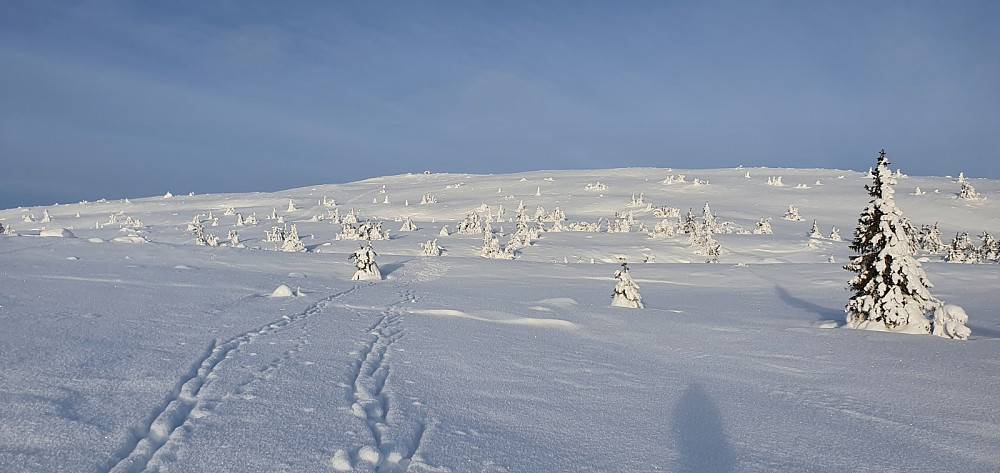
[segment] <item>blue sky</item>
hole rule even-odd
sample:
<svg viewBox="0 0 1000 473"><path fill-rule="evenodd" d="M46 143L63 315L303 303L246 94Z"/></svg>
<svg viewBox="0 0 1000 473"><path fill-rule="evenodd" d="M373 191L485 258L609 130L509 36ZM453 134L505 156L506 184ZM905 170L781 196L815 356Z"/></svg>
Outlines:
<svg viewBox="0 0 1000 473"><path fill-rule="evenodd" d="M214 1L0 1L0 207L195 192L264 191L425 170L480 173L549 169L649 166L688 168L743 166L815 167L866 170L884 147L894 165L910 174L1000 177L1000 2L844 1L481 2L477 1L336 2Z"/></svg>

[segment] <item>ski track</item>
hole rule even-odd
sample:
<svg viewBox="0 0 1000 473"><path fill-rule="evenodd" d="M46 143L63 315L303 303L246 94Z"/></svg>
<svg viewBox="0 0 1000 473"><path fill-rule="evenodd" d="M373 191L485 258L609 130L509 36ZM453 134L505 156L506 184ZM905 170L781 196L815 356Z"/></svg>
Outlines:
<svg viewBox="0 0 1000 473"><path fill-rule="evenodd" d="M197 360L187 374L181 378L169 395L151 414L143 425L133 428L129 441L110 459L95 471L101 473L138 473L147 469L157 453L168 443L173 432L194 417L195 408L204 401L200 396L201 388L210 383L217 366L230 356L232 352L262 336L275 333L316 314L329 306L332 302L365 286L359 284L352 288L319 300L302 312L294 315L287 315L277 320L224 341L215 340L207 349L204 355ZM274 362L240 388L241 393L252 381L270 377L270 372L282 365L280 358ZM296 348L285 352L285 358L290 357L306 343L301 340Z"/></svg>
<svg viewBox="0 0 1000 473"><path fill-rule="evenodd" d="M434 259L424 258L418 268L411 273L411 268L405 265L399 278L400 300L388 306L374 325L370 328L368 340L361 342L358 358L354 366L354 376L349 386L354 388L348 399L353 414L363 420L371 435L373 444L356 448L353 455L354 465L363 468L362 461L377 472L405 472L413 461L428 428L428 423L425 414L417 413L413 419L397 419L406 412L398 407L392 413L394 418L390 420L390 399L386 392L391 369L387 354L392 346L405 336L403 305L417 301L416 292L407 288L415 283L431 281L439 278L450 269L448 265ZM377 458L372 454L377 451Z"/></svg>
<svg viewBox="0 0 1000 473"><path fill-rule="evenodd" d="M374 466L376 471L383 472L405 471L418 448L426 428L426 422L421 419L416 421L412 433L401 435L397 428L389 425L390 400L385 391L389 377L391 368L386 359L387 352L396 342L405 336L405 330L402 325L403 316L398 307L415 299L414 293L408 289L401 293L402 300L389 306L369 332L371 336L361 349L354 369L353 392L350 396L351 411L364 421L370 432L374 442L374 446L361 447L355 455L359 460L371 462L371 455L363 455L373 447L380 453Z"/></svg>

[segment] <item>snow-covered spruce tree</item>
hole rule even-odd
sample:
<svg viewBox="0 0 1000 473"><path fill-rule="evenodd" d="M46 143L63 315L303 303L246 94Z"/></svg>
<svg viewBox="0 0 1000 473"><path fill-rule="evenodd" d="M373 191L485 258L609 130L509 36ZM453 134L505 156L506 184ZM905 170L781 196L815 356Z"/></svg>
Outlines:
<svg viewBox="0 0 1000 473"><path fill-rule="evenodd" d="M824 237L818 227L818 222L815 218L812 225L812 227L808 236L811 238L820 239Z"/></svg>
<svg viewBox="0 0 1000 473"><path fill-rule="evenodd" d="M703 212L702 217L704 223L712 232L716 232L719 230L717 217L712 211L710 207L708 202L706 202L703 208Z"/></svg>
<svg viewBox="0 0 1000 473"><path fill-rule="evenodd" d="M975 189L968 180L961 180L961 188L959 196L962 199L973 200L978 200L981 196Z"/></svg>
<svg viewBox="0 0 1000 473"><path fill-rule="evenodd" d="M457 226L457 232L461 234L479 234L484 232L485 230L484 224L479 214L473 211L466 215L466 216Z"/></svg>
<svg viewBox="0 0 1000 473"><path fill-rule="evenodd" d="M919 248L930 253L940 253L945 250L945 246L941 239L941 234L936 223L932 226L923 225L919 233Z"/></svg>
<svg viewBox="0 0 1000 473"><path fill-rule="evenodd" d="M853 293L845 309L849 327L880 330L905 331L915 333L930 333L931 325L925 314L940 306L941 302L931 295L928 288L932 287L919 263L913 258L908 238L901 224L902 213L895 203L893 186L896 182L888 167L889 163L882 149L877 161L877 166L873 171L873 184L864 186L873 199L860 215L853 242L850 247L856 254L844 268L857 274L849 281L849 288Z"/></svg>
<svg viewBox="0 0 1000 473"><path fill-rule="evenodd" d="M356 267L356 271L351 279L354 280L382 280L382 275L375 260L377 255L373 249L370 240L366 245L357 250L349 256L349 259L354 261Z"/></svg>
<svg viewBox="0 0 1000 473"><path fill-rule="evenodd" d="M979 252L972 242L968 232L957 233L951 244L946 248L945 261L953 263L979 263Z"/></svg>
<svg viewBox="0 0 1000 473"><path fill-rule="evenodd" d="M1000 241L984 230L981 235L982 245L979 249L979 259L983 261L1000 261Z"/></svg>
<svg viewBox="0 0 1000 473"><path fill-rule="evenodd" d="M639 291L639 286L631 276L627 266L627 262L623 261L620 269L615 272L614 278L618 281L614 289L611 305L615 307L636 308L644 308Z"/></svg>

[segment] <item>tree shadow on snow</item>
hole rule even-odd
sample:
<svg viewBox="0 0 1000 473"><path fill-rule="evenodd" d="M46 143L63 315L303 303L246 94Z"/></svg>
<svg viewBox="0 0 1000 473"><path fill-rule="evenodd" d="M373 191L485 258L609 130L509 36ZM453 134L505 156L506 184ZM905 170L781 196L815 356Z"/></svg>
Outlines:
<svg viewBox="0 0 1000 473"><path fill-rule="evenodd" d="M795 297L782 287L776 285L775 289L780 299L789 306L811 312L819 316L821 320L833 320L840 321L844 319L845 315L843 308L833 309L821 306L805 300Z"/></svg>
<svg viewBox="0 0 1000 473"><path fill-rule="evenodd" d="M674 409L672 417L672 425L679 454L676 472L724 472L735 471L735 459L730 445L725 436L724 426L720 412L705 392L697 383L693 383L686 389Z"/></svg>
<svg viewBox="0 0 1000 473"><path fill-rule="evenodd" d="M383 264L385 265L379 265L379 269L384 277L388 276L397 270L405 266L405 263L411 260L405 260L405 261Z"/></svg>

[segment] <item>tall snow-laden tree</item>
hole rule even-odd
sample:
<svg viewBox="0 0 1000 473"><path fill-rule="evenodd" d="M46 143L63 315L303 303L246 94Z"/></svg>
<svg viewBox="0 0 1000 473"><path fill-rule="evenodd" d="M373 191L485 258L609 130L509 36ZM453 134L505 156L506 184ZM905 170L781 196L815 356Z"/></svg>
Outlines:
<svg viewBox="0 0 1000 473"><path fill-rule="evenodd" d="M381 280L382 276L375 260L376 254L369 241L366 246L362 247L349 256L349 259L354 261L357 270L352 277L352 280Z"/></svg>
<svg viewBox="0 0 1000 473"><path fill-rule="evenodd" d="M856 254L844 268L857 274L849 281L849 288L853 293L845 309L848 325L852 328L881 329L899 331L903 330L921 333L930 333L931 326L926 314L940 306L941 302L931 295L928 288L932 286L920 265L913 257L908 237L902 223L902 212L895 204L893 187L895 180L889 168L889 163L883 149L879 155L876 168L872 170L873 184L864 186L872 198L860 216L853 241L850 247Z"/></svg>
<svg viewBox="0 0 1000 473"><path fill-rule="evenodd" d="M614 289L611 305L616 307L635 308L644 308L639 291L639 286L631 276L627 266L627 262L623 261L620 269L615 272L614 277L618 282Z"/></svg>

